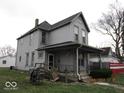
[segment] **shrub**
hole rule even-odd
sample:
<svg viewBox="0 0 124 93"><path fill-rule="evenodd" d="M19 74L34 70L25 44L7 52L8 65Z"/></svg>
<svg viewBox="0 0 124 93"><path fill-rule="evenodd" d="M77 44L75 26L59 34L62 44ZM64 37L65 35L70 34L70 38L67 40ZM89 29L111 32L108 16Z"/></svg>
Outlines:
<svg viewBox="0 0 124 93"><path fill-rule="evenodd" d="M109 69L96 69L98 70L93 70L90 72L90 76L93 78L105 78L106 79L111 77L112 73L113 72Z"/></svg>

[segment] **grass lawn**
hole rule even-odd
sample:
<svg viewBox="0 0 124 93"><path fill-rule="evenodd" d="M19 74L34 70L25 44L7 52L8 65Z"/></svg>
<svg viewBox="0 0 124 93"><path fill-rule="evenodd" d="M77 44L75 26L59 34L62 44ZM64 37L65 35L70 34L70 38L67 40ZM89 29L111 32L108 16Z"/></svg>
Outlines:
<svg viewBox="0 0 124 93"><path fill-rule="evenodd" d="M121 75L116 75L116 79L114 83L121 85L123 85L124 87L124 74L119 74Z"/></svg>
<svg viewBox="0 0 124 93"><path fill-rule="evenodd" d="M124 90L114 89L116 88L111 87L101 86L89 84L69 84L57 82L53 82L45 81L41 83L42 84L35 86L37 85L33 85L29 82L29 78L28 74L20 71L16 71L3 68L0 68L0 93L123 93ZM18 85L17 84L17 89L13 90L8 89L10 90L5 89L5 82L8 81L16 81ZM124 84L124 80L122 79L123 80L123 84Z"/></svg>

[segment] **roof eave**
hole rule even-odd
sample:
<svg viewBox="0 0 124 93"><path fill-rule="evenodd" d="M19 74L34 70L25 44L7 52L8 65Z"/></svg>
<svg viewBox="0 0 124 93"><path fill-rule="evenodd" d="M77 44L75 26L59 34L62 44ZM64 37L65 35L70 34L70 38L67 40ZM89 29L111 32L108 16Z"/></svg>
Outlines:
<svg viewBox="0 0 124 93"><path fill-rule="evenodd" d="M75 21L75 19L76 19L80 16L81 16L85 26L86 26L87 31L90 32L90 30L86 21L84 16L83 15L81 11L71 22Z"/></svg>
<svg viewBox="0 0 124 93"><path fill-rule="evenodd" d="M72 22L68 22L68 23L62 25L55 28L53 28L49 31L52 31L56 29L60 28L67 25L71 23Z"/></svg>

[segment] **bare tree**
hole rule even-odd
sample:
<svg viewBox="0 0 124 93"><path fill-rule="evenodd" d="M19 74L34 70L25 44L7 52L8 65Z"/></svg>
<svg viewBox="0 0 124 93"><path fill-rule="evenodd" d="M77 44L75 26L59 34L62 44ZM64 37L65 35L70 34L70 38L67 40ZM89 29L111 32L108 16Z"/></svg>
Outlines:
<svg viewBox="0 0 124 93"><path fill-rule="evenodd" d="M122 50L122 37L123 29L122 31L123 26L124 16L124 9L119 7L120 6L118 2L115 3L117 4L111 4L110 7L110 11L106 13L104 13L102 14L102 18L97 21L99 22L95 24L95 28L96 30L101 32L103 34L109 35L112 39L112 40L115 42L111 45L114 46L116 55L119 59L121 59L122 53L121 48Z"/></svg>
<svg viewBox="0 0 124 93"><path fill-rule="evenodd" d="M13 47L9 46L5 46L5 47L0 48L0 55L2 56L13 55L14 56L16 52L16 51Z"/></svg>

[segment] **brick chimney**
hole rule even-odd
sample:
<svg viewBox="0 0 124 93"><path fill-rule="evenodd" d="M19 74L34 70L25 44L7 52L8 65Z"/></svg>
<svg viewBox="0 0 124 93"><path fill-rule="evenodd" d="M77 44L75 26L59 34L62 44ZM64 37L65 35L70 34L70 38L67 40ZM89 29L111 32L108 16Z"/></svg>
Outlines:
<svg viewBox="0 0 124 93"><path fill-rule="evenodd" d="M39 22L39 19L35 19L35 27L38 26Z"/></svg>

